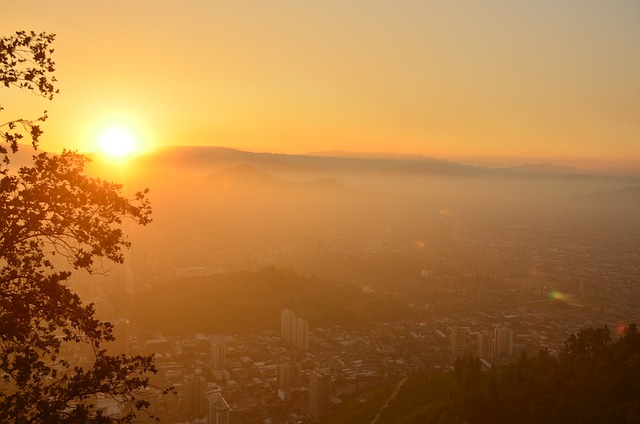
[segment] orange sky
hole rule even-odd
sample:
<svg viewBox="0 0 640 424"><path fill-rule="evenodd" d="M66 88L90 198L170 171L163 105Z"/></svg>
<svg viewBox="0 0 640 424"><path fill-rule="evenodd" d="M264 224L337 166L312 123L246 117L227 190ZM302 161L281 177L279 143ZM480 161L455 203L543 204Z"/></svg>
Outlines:
<svg viewBox="0 0 640 424"><path fill-rule="evenodd" d="M100 131L112 123L131 126L148 145L206 144L284 153L335 150L417 153L440 158L510 158L605 164L617 162L640 168L640 2L635 0L439 1L435 0L211 1L29 1L4 4L0 20L3 36L22 29L58 33L55 49L60 95L50 103L10 90L2 90L3 123L12 111L32 116L45 107L51 114L45 129L44 149L90 149Z"/></svg>

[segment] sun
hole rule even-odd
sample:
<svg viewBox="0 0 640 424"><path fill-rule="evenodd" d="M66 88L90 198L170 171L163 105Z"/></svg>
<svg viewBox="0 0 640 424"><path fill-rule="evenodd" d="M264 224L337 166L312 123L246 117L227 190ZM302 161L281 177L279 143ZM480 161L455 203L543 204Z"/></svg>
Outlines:
<svg viewBox="0 0 640 424"><path fill-rule="evenodd" d="M98 136L97 145L98 150L104 155L112 159L116 159L121 160L126 159L140 152L141 148L139 140L131 130L123 127L112 127L105 130Z"/></svg>

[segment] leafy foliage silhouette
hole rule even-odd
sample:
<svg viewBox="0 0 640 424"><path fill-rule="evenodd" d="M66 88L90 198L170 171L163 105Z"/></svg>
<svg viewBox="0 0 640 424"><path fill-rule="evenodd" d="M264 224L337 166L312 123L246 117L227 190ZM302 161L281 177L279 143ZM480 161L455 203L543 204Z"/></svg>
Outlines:
<svg viewBox="0 0 640 424"><path fill-rule="evenodd" d="M122 195L120 185L87 176L83 169L89 158L64 150L59 156L42 153L33 156L32 165L13 170L11 160L25 138L37 149L42 132L38 124L47 118L46 112L37 120L17 119L0 125L0 154L4 158L0 167L0 422L104 423L113 421L130 422L150 405L141 393L149 384L149 376L156 371L152 356L108 355L103 343L114 340L112 324L95 319L93 304L86 304L64 284L75 271L85 270L91 273L101 269L102 260L123 263L123 250L131 246L120 227L124 219L130 219L143 226L151 222L151 209L145 191L136 193L131 200ZM52 44L55 38L53 34L22 31L0 39L0 82L4 87L26 90L51 100L56 93ZM120 403L123 411L118 417L108 417L96 404L97 398L111 398ZM84 346L90 355L80 361L64 353L68 346Z"/></svg>

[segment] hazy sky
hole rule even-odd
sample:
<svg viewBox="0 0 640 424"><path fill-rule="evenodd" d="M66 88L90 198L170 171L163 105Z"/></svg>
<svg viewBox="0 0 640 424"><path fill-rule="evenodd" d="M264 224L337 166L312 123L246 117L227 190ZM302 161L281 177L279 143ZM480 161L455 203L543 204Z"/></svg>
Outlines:
<svg viewBox="0 0 640 424"><path fill-rule="evenodd" d="M98 133L113 122L134 127L147 144L221 145L239 148L283 153L336 150L418 153L441 158L492 157L623 162L628 166L640 166L640 1L548 0L523 1L511 0L393 0L169 1L37 1L5 2L0 19L3 36L22 29L57 33L55 57L61 94L50 103L4 89L0 101L6 108L15 111L27 106L32 116L45 106L50 112L44 147L89 149Z"/></svg>

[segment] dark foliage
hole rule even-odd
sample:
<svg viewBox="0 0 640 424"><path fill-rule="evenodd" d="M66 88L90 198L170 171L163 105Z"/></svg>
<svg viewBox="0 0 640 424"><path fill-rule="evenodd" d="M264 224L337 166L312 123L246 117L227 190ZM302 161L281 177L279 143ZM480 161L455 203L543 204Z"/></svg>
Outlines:
<svg viewBox="0 0 640 424"><path fill-rule="evenodd" d="M126 406L120 422L130 422L139 410L148 406L148 402L139 396L139 390L148 386L148 374L156 371L151 356L109 356L102 345L113 338L111 324L96 320L92 304L85 305L65 284L73 272L80 270L91 272L99 269L103 259L119 263L123 261L122 249L130 246L120 227L123 219L131 219L142 225L149 224L151 209L144 193L137 193L132 200L121 196L119 185L86 176L83 171L87 158L72 152L53 155L44 153L34 156L31 166L11 169L11 156L18 151L20 141L26 136L36 148L42 131L36 123L45 117L33 121L18 118L1 126L0 152L3 156L3 165L0 169L0 422L93 423L112 422L94 404L98 397L113 398ZM50 56L54 35L20 32L0 39L0 82L5 87L18 87L51 99L55 93L54 63ZM80 362L64 355L66 346L86 346L91 355Z"/></svg>
<svg viewBox="0 0 640 424"><path fill-rule="evenodd" d="M7 88L14 87L31 91L50 100L58 91L55 87L56 78L52 75L55 70L55 64L51 56L55 50L50 47L55 38L53 34L19 31L13 36L0 38L0 84ZM46 110L38 120L18 119L0 125L0 136L5 143L0 143L0 155L2 155L3 165L0 169L4 174L9 163L9 152L16 153L19 145L24 136L28 134L34 149L37 145L42 132L38 123L47 119ZM4 110L0 104L0 111Z"/></svg>

